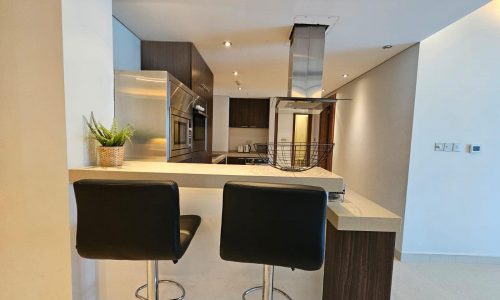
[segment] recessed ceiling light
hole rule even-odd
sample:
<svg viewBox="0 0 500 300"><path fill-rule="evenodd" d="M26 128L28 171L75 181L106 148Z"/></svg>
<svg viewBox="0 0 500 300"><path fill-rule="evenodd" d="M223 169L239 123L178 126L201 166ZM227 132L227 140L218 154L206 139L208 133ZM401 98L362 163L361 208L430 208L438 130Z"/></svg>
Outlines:
<svg viewBox="0 0 500 300"><path fill-rule="evenodd" d="M226 48L228 48L232 46L232 42L228 41L226 41L223 43Z"/></svg>
<svg viewBox="0 0 500 300"><path fill-rule="evenodd" d="M237 70L236 72L235 70L233 73L234 76L237 76L238 74Z"/></svg>
<svg viewBox="0 0 500 300"><path fill-rule="evenodd" d="M238 87L238 90L242 90L242 87Z"/></svg>
<svg viewBox="0 0 500 300"><path fill-rule="evenodd" d="M325 92L325 89L322 89L321 92Z"/></svg>
<svg viewBox="0 0 500 300"><path fill-rule="evenodd" d="M344 74L342 75L344 79L345 78L349 77L349 74Z"/></svg>
<svg viewBox="0 0 500 300"><path fill-rule="evenodd" d="M385 45L381 48L384 49L389 49L393 47L392 45Z"/></svg>

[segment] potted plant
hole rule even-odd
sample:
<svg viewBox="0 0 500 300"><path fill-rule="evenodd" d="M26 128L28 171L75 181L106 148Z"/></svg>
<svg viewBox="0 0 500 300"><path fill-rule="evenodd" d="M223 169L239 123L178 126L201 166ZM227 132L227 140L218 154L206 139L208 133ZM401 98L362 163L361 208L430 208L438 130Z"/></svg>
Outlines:
<svg viewBox="0 0 500 300"><path fill-rule="evenodd" d="M120 129L114 119L109 129L102 125L102 123L96 121L92 112L89 120L84 116L85 121L93 138L99 142L101 146L98 148L99 164L104 167L119 166L123 165L124 155L124 145L127 140L130 140L134 133L134 129L130 124Z"/></svg>

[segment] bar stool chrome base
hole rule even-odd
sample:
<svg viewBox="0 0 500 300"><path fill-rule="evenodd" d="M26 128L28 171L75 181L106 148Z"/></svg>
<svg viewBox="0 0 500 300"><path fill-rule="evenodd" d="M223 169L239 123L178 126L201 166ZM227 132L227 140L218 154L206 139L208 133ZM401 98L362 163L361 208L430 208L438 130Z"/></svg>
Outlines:
<svg viewBox="0 0 500 300"><path fill-rule="evenodd" d="M158 280L158 261L147 261L147 271L148 283L141 286L137 289L135 293L135 297L142 300L159 300L159 292L158 288L159 284L166 283L175 285L180 291L182 295L177 298L172 298L167 300L180 300L184 299L185 295L185 290L183 286L179 283L171 280ZM143 289L147 289L147 298L139 294Z"/></svg>
<svg viewBox="0 0 500 300"><path fill-rule="evenodd" d="M251 293L258 290L262 290L263 288L263 286L257 286L252 288L251 288L247 290L243 293L242 298L244 300L246 300L246 296ZM283 291L277 288L273 288L273 291L276 292L277 292L284 296L285 298L289 300L293 300L290 296Z"/></svg>
<svg viewBox="0 0 500 300"><path fill-rule="evenodd" d="M170 280L160 280L159 279L158 284L165 283L169 283L175 285L180 290L182 294L181 296L177 298L172 298L167 300L180 300L184 299L185 295L185 290L183 286L177 282ZM138 288L135 293L135 297L142 300L149 300L149 299L144 297L139 294L143 289L147 288L148 284L144 284L144 285Z"/></svg>
<svg viewBox="0 0 500 300"><path fill-rule="evenodd" d="M263 285L259 286L253 287L245 291L242 295L242 300L246 300L246 296L251 293L258 290L262 290L262 300L273 300L273 292L277 292L284 296L287 300L293 300L290 296L283 291L277 288L274 288L274 266L270 265L263 265Z"/></svg>

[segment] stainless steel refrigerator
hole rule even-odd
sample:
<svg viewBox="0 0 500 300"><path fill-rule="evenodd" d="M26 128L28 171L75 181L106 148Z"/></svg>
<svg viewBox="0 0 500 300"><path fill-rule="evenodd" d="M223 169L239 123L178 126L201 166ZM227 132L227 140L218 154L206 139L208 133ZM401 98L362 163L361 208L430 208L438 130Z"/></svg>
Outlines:
<svg viewBox="0 0 500 300"><path fill-rule="evenodd" d="M115 117L119 125L132 124L136 130L131 143L127 143L125 151L126 159L135 160L182 162L197 162L195 153L207 152L207 116L205 112L207 107L206 102L197 95L181 82L166 71L121 71L117 70L115 74Z"/></svg>

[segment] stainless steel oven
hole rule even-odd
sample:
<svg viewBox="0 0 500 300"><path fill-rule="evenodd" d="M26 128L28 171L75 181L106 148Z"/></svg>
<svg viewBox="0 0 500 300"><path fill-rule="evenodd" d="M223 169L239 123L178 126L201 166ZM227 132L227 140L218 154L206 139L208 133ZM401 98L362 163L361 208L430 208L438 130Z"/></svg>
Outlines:
<svg viewBox="0 0 500 300"><path fill-rule="evenodd" d="M182 84L183 83L171 81L169 86L170 90L170 161L188 161L192 158L190 154L193 152L192 138L193 128L193 103L199 98Z"/></svg>
<svg viewBox="0 0 500 300"><path fill-rule="evenodd" d="M171 114L170 135L170 157L173 157L188 154L192 152L192 119L173 114Z"/></svg>

